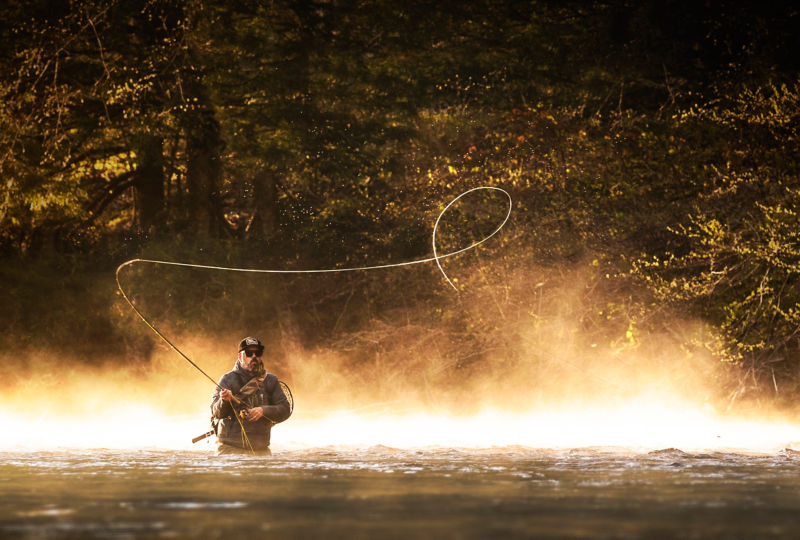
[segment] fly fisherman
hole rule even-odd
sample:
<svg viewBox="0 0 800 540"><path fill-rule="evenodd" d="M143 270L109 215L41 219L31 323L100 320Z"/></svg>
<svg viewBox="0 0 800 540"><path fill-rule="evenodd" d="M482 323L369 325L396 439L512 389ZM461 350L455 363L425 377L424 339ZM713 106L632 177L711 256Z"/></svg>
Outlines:
<svg viewBox="0 0 800 540"><path fill-rule="evenodd" d="M219 421L216 431L218 438L218 454L243 453L255 453L269 455L270 433L272 425L288 418L290 414L290 406L276 376L266 373L262 360L264 346L256 337L248 337L240 342L237 361L232 370L221 377L211 402L212 418Z"/></svg>

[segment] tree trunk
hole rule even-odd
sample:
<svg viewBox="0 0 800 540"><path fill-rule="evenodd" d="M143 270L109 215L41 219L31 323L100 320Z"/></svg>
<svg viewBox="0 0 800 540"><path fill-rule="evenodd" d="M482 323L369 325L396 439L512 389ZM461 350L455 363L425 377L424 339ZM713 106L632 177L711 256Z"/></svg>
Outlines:
<svg viewBox="0 0 800 540"><path fill-rule="evenodd" d="M165 197L164 188L165 184L164 173L163 141L161 137L150 135L144 135L137 148L137 164L136 179L134 184L135 194L135 203L136 229L140 236L146 236L164 224L164 207Z"/></svg>
<svg viewBox="0 0 800 540"><path fill-rule="evenodd" d="M263 170L253 178L254 194L254 204L252 217L248 224L246 232L249 238L262 239L266 238L273 234L275 230L277 222L277 211L276 206L277 198L276 179L273 171Z"/></svg>
<svg viewBox="0 0 800 540"><path fill-rule="evenodd" d="M220 127L216 119L212 108L206 99L201 98L193 110L189 112L184 122L186 137L187 168L186 173L187 188L189 195L189 218L199 236L216 236L219 232L218 216L222 212L217 208L218 203L215 197L220 181L221 172L220 153L222 146L220 135Z"/></svg>

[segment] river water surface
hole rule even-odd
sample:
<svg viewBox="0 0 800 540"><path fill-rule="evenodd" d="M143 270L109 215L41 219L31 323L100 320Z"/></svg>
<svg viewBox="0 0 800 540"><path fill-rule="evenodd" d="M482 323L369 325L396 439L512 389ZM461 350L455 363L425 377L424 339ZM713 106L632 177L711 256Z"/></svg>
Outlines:
<svg viewBox="0 0 800 540"><path fill-rule="evenodd" d="M612 448L538 449L514 446L479 449L435 448L405 449L371 446L275 450L273 457L215 456L209 451L128 449L96 450L0 451L0 538L240 538L244 537L405 538L571 537L630 538L682 537L687 538L800 538L800 453L786 449L769 455L719 451L687 453L676 449L637 451Z"/></svg>

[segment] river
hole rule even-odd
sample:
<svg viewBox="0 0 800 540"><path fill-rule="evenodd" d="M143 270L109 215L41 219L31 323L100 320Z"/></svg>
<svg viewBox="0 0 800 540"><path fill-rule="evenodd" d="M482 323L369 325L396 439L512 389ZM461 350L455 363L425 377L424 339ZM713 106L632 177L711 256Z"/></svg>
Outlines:
<svg viewBox="0 0 800 540"><path fill-rule="evenodd" d="M363 447L277 448L272 457L214 456L210 450L114 449L0 450L0 538L486 538L491 537L590 538L800 538L800 453L787 449L768 454L723 451L685 452L675 449L639 451L616 448L537 449L524 446L404 449L376 445Z"/></svg>

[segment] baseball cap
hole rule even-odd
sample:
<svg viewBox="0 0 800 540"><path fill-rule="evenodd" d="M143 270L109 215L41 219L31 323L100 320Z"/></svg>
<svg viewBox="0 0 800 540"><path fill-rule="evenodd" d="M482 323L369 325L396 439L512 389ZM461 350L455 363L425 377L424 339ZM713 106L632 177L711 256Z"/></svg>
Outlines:
<svg viewBox="0 0 800 540"><path fill-rule="evenodd" d="M257 347L260 351L264 351L264 346L260 340L254 337L247 337L241 341L239 345L239 351L242 351L250 347Z"/></svg>

